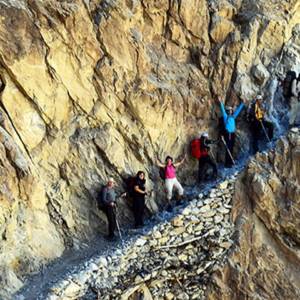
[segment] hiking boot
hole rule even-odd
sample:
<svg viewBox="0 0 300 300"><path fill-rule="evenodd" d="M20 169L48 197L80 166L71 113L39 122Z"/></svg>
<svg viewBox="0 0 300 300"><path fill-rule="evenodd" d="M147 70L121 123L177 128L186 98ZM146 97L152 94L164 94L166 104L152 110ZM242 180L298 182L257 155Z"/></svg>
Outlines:
<svg viewBox="0 0 300 300"><path fill-rule="evenodd" d="M177 200L176 202L176 206L179 206L183 204L183 201L181 200Z"/></svg>
<svg viewBox="0 0 300 300"><path fill-rule="evenodd" d="M144 227L144 225L136 225L135 227L136 229L140 229Z"/></svg>
<svg viewBox="0 0 300 300"><path fill-rule="evenodd" d="M203 188L205 188L205 183L201 182L200 182L197 184L200 189Z"/></svg>
<svg viewBox="0 0 300 300"><path fill-rule="evenodd" d="M168 204L167 209L168 212L172 212L173 210L171 204Z"/></svg>
<svg viewBox="0 0 300 300"><path fill-rule="evenodd" d="M118 241L118 237L114 235L115 236L107 236L107 240L111 242L113 242Z"/></svg>

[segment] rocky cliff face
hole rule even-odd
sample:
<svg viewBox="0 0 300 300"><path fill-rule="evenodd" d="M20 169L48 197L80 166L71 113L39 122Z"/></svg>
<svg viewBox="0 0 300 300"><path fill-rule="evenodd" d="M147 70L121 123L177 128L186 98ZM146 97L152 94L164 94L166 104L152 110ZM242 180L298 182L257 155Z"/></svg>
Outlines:
<svg viewBox="0 0 300 300"><path fill-rule="evenodd" d="M239 104L238 96L245 97L249 103L260 90L268 100L270 96L269 87L272 80L290 68L297 69L300 43L299 34L299 20L300 10L298 1L253 1L248 0L214 1L195 0L179 1L98 1L94 0L54 1L31 1L1 0L0 5L0 142L1 173L0 230L0 270L2 294L12 293L22 285L21 276L37 269L39 265L61 255L66 247L79 248L82 241L87 241L100 232L105 233L105 217L96 212L94 198L100 185L106 182L108 176L115 176L119 191L125 187L124 179L140 170L146 171L149 188L155 186L157 197L147 208L153 214L162 206L164 191L153 163L154 152L158 152L161 159L170 154L177 158L188 149L188 142L204 130L215 136L217 126L215 118L221 114L215 99L216 94L227 94L227 103L235 107ZM179 171L184 184L195 182L196 162L192 159ZM248 143L244 131L239 129L237 150ZM133 213L128 210L123 221L130 222ZM292 228L288 223L284 228Z"/></svg>

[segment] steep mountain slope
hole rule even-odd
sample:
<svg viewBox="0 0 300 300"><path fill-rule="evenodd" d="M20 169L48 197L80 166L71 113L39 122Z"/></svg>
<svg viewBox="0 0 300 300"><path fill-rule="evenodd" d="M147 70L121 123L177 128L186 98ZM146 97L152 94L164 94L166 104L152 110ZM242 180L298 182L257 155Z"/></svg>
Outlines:
<svg viewBox="0 0 300 300"><path fill-rule="evenodd" d="M60 256L66 248L80 248L82 243L89 241L97 234L106 232L105 217L97 212L94 199L100 186L112 175L116 180L118 192L125 188L125 179L139 170L146 170L149 187L155 189L156 198L147 205L148 214L158 212L164 203L164 190L154 163L154 151L163 159L168 153L177 158L188 150L188 142L205 130L216 136L217 125L216 120L221 111L215 100L217 94L227 95L227 103L235 107L239 104L239 97L245 97L250 103L258 92L262 92L268 103L271 96L270 87L273 79L284 74L289 68L299 70L299 20L300 10L298 1L252 1L248 0L214 1L197 0L177 1L114 1L78 0L70 1L38 0L32 1L0 0L0 158L1 162L0 241L0 284L3 297L19 289L22 285L21 277L37 269L40 265ZM178 172L184 184L195 183L197 163L191 158ZM236 151L248 145L247 130L239 126L237 133L239 138ZM128 208L122 218L124 223L130 224L133 212Z"/></svg>

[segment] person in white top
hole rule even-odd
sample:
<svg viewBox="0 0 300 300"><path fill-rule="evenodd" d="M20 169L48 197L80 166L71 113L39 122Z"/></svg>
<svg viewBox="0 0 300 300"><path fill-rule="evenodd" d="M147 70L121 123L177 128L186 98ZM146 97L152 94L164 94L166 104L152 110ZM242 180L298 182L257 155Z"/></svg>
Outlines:
<svg viewBox="0 0 300 300"><path fill-rule="evenodd" d="M292 96L290 99L290 107L291 109L289 121L289 126L291 127L295 126L299 126L299 113L300 113L299 109L299 105L300 87L300 73L298 77L293 80L291 90Z"/></svg>

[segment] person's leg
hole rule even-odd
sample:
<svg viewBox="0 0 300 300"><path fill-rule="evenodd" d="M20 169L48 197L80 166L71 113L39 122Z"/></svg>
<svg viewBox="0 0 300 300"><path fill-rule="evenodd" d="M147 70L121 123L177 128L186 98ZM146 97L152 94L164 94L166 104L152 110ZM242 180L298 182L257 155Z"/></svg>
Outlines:
<svg viewBox="0 0 300 300"><path fill-rule="evenodd" d="M140 222L141 226L144 226L143 217L144 210L145 206L145 198L144 196L141 200L141 205L140 218Z"/></svg>
<svg viewBox="0 0 300 300"><path fill-rule="evenodd" d="M295 122L294 124L298 126L299 126L300 122L299 118L300 116L300 104L298 99L296 100L298 101L297 106L296 113Z"/></svg>
<svg viewBox="0 0 300 300"><path fill-rule="evenodd" d="M176 205L180 205L181 203L181 199L184 192L184 191L181 185L177 179L175 178L174 188L176 189L177 193L177 198Z"/></svg>
<svg viewBox="0 0 300 300"><path fill-rule="evenodd" d="M273 135L274 127L272 123L267 121L263 121L263 124L268 134L269 139L271 140L273 137Z"/></svg>
<svg viewBox="0 0 300 300"><path fill-rule="evenodd" d="M135 201L135 227L143 226L143 222L142 218L144 206L143 203L144 202L142 198L136 198Z"/></svg>
<svg viewBox="0 0 300 300"><path fill-rule="evenodd" d="M226 132L226 135L224 135L224 138L228 148L231 154L232 156L233 154L233 150L235 139L235 133L232 133ZM232 160L226 148L225 165L225 167L231 167L233 164Z"/></svg>
<svg viewBox="0 0 300 300"><path fill-rule="evenodd" d="M210 165L211 167L212 165L213 171L213 178L216 179L218 175L218 172L217 165L212 158L208 155L207 155L206 159L206 163Z"/></svg>
<svg viewBox="0 0 300 300"><path fill-rule="evenodd" d="M106 215L108 220L108 225L109 235L107 236L112 237L116 236L115 235L114 233L116 224L115 215L113 209L113 207L109 205L106 205L105 210Z"/></svg>
<svg viewBox="0 0 300 300"><path fill-rule="evenodd" d="M203 156L198 159L199 163L198 178L198 182L204 181L202 180L204 179L203 176L205 161L204 156Z"/></svg>
<svg viewBox="0 0 300 300"><path fill-rule="evenodd" d="M253 124L251 127L252 134L253 138L253 147L254 153L258 152L259 148L258 147L258 143L260 135L260 130L262 129L257 126ZM260 123L259 126L261 127Z"/></svg>
<svg viewBox="0 0 300 300"><path fill-rule="evenodd" d="M296 118L298 114L298 99L295 97L291 97L289 103L290 101L290 112L289 125L292 126L297 122L300 121L297 119Z"/></svg>
<svg viewBox="0 0 300 300"><path fill-rule="evenodd" d="M235 133L233 132L234 133L230 133L230 137L229 141L228 148L233 158L233 153L235 141ZM228 153L229 158L228 160L228 164L231 168L232 165L234 165L233 161L229 154Z"/></svg>
<svg viewBox="0 0 300 300"><path fill-rule="evenodd" d="M138 199L139 200L135 195L134 197L134 212L135 222L135 226L136 228L139 224L139 216L140 210L139 203Z"/></svg>
<svg viewBox="0 0 300 300"><path fill-rule="evenodd" d="M167 201L169 205L171 202L172 195L172 191L174 183L174 180L172 179L165 179L165 184L167 191Z"/></svg>

